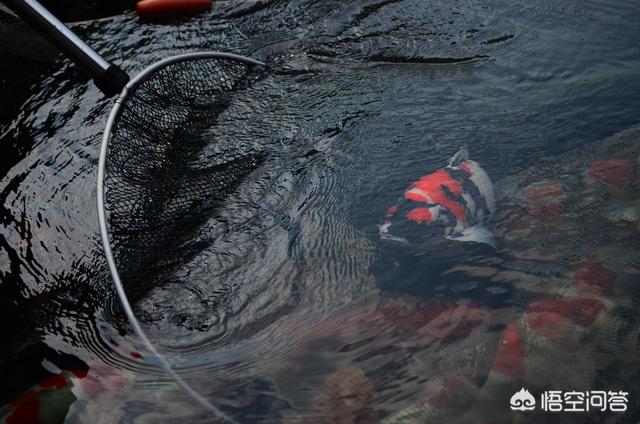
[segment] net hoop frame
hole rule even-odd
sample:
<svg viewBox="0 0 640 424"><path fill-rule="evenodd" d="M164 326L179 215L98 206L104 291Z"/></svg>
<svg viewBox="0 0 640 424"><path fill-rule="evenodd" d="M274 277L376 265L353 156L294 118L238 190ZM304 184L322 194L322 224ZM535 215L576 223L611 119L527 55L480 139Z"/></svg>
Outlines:
<svg viewBox="0 0 640 424"><path fill-rule="evenodd" d="M115 101L107 120L102 139L98 164L97 181L97 206L99 229L105 256L117 295L125 314L135 333L145 346L159 361L161 366L171 377L174 381L202 406L223 420L230 422L236 422L209 402L177 374L175 370L165 357L158 351L146 335L135 315L132 307L126 295L113 255L108 233L108 227L105 208L105 184L107 154L114 124L118 118L122 109L122 105L126 102L130 90L134 89L149 78L155 72L175 63L203 59L227 59L242 62L248 65L266 68L265 63L252 58L225 52L210 51L208 52L187 53L166 58L151 65L146 68L129 81Z"/></svg>

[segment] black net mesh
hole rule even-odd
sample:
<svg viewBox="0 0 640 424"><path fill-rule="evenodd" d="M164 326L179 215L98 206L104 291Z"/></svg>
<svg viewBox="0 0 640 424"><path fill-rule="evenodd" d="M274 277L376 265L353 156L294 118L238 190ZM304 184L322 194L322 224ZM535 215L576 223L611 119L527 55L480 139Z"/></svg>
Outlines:
<svg viewBox="0 0 640 424"><path fill-rule="evenodd" d="M53 46L6 7L0 2L0 53L4 54L7 53L39 62L52 62L58 57L58 53ZM0 68L9 68L18 66L20 64L10 58L3 58L3 63L0 64Z"/></svg>
<svg viewBox="0 0 640 424"><path fill-rule="evenodd" d="M117 267L129 297L135 300L153 285L161 284L163 276L179 262L194 253L193 243L186 243L198 228L215 213L216 206L237 187L240 181L260 164L260 153L246 153L222 160L214 154L217 137L217 121L233 102L234 94L246 89L261 76L258 68L235 59L221 58L195 58L173 63L156 70L129 92L113 125L107 153L104 184L107 221L111 244Z"/></svg>
<svg viewBox="0 0 640 424"><path fill-rule="evenodd" d="M32 32L28 26L22 22L22 20L15 15L8 7L0 3L0 30L13 31L17 31Z"/></svg>

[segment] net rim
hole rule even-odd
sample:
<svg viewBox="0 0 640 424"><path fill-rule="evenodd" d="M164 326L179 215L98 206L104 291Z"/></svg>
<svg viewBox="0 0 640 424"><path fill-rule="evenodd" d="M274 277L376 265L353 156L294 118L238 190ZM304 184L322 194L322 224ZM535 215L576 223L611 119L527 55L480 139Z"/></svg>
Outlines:
<svg viewBox="0 0 640 424"><path fill-rule="evenodd" d="M163 355L159 353L143 331L133 311L131 304L126 295L114 258L108 233L105 205L105 184L107 154L114 124L119 116L122 106L127 99L129 92L145 81L157 71L175 63L203 59L226 59L238 61L253 66L266 67L265 63L252 58L225 52L210 51L182 54L166 58L151 65L146 68L129 81L115 101L107 120L101 143L97 176L97 207L100 237L110 273L120 302L127 317L137 337L141 339L146 348L159 360L160 364L175 381L200 404L224 420L231 422L236 422L223 413L204 398L179 376Z"/></svg>

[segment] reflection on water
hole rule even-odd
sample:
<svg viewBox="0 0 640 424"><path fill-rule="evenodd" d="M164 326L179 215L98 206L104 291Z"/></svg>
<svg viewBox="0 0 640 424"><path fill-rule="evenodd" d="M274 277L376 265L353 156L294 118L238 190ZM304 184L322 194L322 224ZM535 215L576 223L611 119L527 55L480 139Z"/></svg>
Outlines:
<svg viewBox="0 0 640 424"><path fill-rule="evenodd" d="M176 25L144 23L126 16L86 24L78 30L106 57L133 73L168 55L206 49L227 50L270 61L271 71L232 101L208 147L212 156L233 150L246 153L259 143L265 159L194 233L189 248L199 247L142 293L136 309L150 335L192 385L239 422L438 422L445 419L475 422L548 421L548 414L515 415L507 406L512 395L523 386L538 396L544 390L622 390L630 392L626 414L558 414L565 421L637 422L639 330L638 165L640 133L637 115L640 7L632 2L455 2L423 1L307 2L218 2L208 14L176 20ZM114 298L97 233L94 184L99 142L110 105L65 62L33 88L33 94L10 125L1 128L2 142L21 145L1 182L0 289L5 337L0 345L1 416L67 417L70 422L169 421L207 422L211 419L161 373L128 329ZM489 226L496 236L497 250L476 249L472 244L436 239L430 250L407 255L380 243L378 229L386 212L411 182L441 167L464 143L494 182L497 211Z"/></svg>

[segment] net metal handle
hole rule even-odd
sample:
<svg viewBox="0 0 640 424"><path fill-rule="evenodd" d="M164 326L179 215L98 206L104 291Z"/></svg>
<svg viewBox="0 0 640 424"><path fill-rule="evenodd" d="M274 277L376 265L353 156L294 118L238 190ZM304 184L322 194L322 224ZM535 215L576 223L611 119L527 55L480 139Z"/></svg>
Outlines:
<svg viewBox="0 0 640 424"><path fill-rule="evenodd" d="M52 43L66 56L70 59L92 78L95 84L107 97L111 97L121 92L129 80L129 76L120 68L104 59L84 42L36 0L1 0L25 21Z"/></svg>

